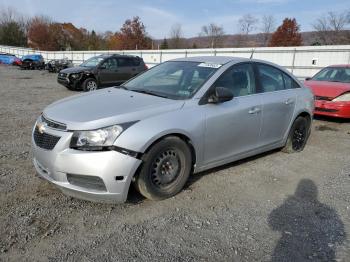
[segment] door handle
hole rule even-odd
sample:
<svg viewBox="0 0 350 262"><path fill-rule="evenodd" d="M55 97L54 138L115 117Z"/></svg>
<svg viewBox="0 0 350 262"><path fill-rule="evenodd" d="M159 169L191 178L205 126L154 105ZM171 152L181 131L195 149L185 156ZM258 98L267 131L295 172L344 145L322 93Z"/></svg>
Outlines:
<svg viewBox="0 0 350 262"><path fill-rule="evenodd" d="M260 108L256 107L253 108L248 111L249 114L256 114L260 112L262 110Z"/></svg>
<svg viewBox="0 0 350 262"><path fill-rule="evenodd" d="M285 105L289 105L295 102L294 101L293 99L289 99L285 101L284 102Z"/></svg>

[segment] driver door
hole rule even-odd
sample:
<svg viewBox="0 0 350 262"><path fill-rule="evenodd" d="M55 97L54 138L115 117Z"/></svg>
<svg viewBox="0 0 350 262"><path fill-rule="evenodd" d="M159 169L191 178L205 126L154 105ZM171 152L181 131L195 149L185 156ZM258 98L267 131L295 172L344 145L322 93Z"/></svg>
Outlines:
<svg viewBox="0 0 350 262"><path fill-rule="evenodd" d="M225 87L231 90L235 97L230 101L218 104L209 104L203 105L206 117L206 127L204 145L205 146L204 161L205 165L208 165L219 162L224 162L249 152L257 148L259 144L259 140L262 116L260 95L256 93L256 86L253 65L250 63L242 63L231 67L216 81L212 87Z"/></svg>

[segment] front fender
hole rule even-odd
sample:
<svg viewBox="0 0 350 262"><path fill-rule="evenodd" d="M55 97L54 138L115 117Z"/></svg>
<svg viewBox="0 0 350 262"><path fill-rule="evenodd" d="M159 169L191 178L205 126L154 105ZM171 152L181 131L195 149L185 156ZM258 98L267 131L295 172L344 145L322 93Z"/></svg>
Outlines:
<svg viewBox="0 0 350 262"><path fill-rule="evenodd" d="M139 121L124 131L117 139L114 144L119 147L141 153L144 153L154 142L163 137L169 135L179 135L186 136L190 141L196 153L197 163L202 161L203 143L205 127L204 115L199 110L183 108L182 109L155 116Z"/></svg>

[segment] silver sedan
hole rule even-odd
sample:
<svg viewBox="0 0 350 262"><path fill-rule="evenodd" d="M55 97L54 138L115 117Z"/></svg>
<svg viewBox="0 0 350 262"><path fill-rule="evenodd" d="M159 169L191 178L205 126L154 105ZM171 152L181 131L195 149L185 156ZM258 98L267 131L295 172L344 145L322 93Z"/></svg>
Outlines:
<svg viewBox="0 0 350 262"><path fill-rule="evenodd" d="M258 60L228 57L193 57L169 61L154 67L120 86L105 89L85 94L69 97L52 104L45 109L33 128L32 140L34 156L33 161L38 174L54 184L68 195L92 201L125 202L131 182L145 198L159 200L171 197L180 192L191 174L198 172L277 148L289 153L303 150L309 135L314 105L313 94L289 72L274 64Z"/></svg>

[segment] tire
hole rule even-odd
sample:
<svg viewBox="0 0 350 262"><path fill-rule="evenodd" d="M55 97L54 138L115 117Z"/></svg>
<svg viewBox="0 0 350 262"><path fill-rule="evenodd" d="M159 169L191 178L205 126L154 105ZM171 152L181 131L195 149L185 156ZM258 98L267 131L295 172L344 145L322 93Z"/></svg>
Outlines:
<svg viewBox="0 0 350 262"><path fill-rule="evenodd" d="M143 157L144 162L134 182L137 190L145 197L152 200L161 200L169 198L175 195L181 191L187 181L191 171L192 165L192 157L191 152L187 144L179 138L175 137L166 137L154 145L152 147Z"/></svg>
<svg viewBox="0 0 350 262"><path fill-rule="evenodd" d="M304 148L310 134L310 121L304 117L298 117L294 122L291 128L288 136L287 141L282 151L286 153L290 153L301 152Z"/></svg>
<svg viewBox="0 0 350 262"><path fill-rule="evenodd" d="M92 78L87 78L83 83L82 88L83 86L83 91L88 92L97 90L98 88L96 80Z"/></svg>

